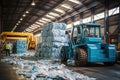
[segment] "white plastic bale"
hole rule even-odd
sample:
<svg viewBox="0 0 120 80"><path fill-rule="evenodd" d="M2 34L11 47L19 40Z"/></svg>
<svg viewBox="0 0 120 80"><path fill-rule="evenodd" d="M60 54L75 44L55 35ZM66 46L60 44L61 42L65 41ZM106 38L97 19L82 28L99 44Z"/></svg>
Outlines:
<svg viewBox="0 0 120 80"><path fill-rule="evenodd" d="M45 41L50 42L64 42L62 43L66 42L66 38L64 37L60 37L56 36L58 37L47 37L47 40Z"/></svg>
<svg viewBox="0 0 120 80"><path fill-rule="evenodd" d="M63 23L59 23L53 22L51 23L50 23L46 25L43 26L42 33L42 42L41 51L40 55L44 58L46 57L53 58L57 58L57 60L60 56L60 50L63 45L67 45L66 40L66 35L65 37L66 33L65 35L66 25Z"/></svg>
<svg viewBox="0 0 120 80"><path fill-rule="evenodd" d="M67 44L68 43L56 42L45 42L43 47L56 47L57 48L62 47L62 46Z"/></svg>
<svg viewBox="0 0 120 80"><path fill-rule="evenodd" d="M52 22L48 24L43 26L43 27L42 31L46 31L54 29L62 30L66 30L66 24L62 23Z"/></svg>
<svg viewBox="0 0 120 80"><path fill-rule="evenodd" d="M66 30L66 24L62 23L59 23L53 22L49 24L50 26L51 27L48 29L52 30L50 29L55 29Z"/></svg>
<svg viewBox="0 0 120 80"><path fill-rule="evenodd" d="M41 53L40 53L43 58L51 58L51 59L55 58L59 58L60 56L60 51L61 47L58 48L50 46L43 46L42 49Z"/></svg>
<svg viewBox="0 0 120 80"><path fill-rule="evenodd" d="M47 37L48 35L48 31L42 31L42 37Z"/></svg>
<svg viewBox="0 0 120 80"><path fill-rule="evenodd" d="M41 49L42 43L38 43L37 49L35 55L33 56L39 57L40 55L39 54L41 53Z"/></svg>
<svg viewBox="0 0 120 80"><path fill-rule="evenodd" d="M52 37L57 36L64 36L65 34L65 30L53 29L51 30L50 30L47 32L48 36L54 36Z"/></svg>

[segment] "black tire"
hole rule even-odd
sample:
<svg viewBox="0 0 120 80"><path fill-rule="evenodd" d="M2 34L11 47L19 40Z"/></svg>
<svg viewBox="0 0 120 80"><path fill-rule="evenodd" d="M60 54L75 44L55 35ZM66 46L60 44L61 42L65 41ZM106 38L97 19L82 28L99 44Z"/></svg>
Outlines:
<svg viewBox="0 0 120 80"><path fill-rule="evenodd" d="M88 61L87 63L87 54L85 50L80 48L77 48L75 55L75 65L78 66L83 66L87 65Z"/></svg>
<svg viewBox="0 0 120 80"><path fill-rule="evenodd" d="M116 63L114 62L104 62L104 65L107 66L112 66Z"/></svg>
<svg viewBox="0 0 120 80"><path fill-rule="evenodd" d="M64 48L62 48L61 51L61 63L66 63L67 62L66 53Z"/></svg>

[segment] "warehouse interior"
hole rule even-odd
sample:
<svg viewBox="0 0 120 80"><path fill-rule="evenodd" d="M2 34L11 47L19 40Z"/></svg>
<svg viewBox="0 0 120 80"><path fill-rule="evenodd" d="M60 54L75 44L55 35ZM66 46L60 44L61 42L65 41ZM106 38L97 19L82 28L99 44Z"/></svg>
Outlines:
<svg viewBox="0 0 120 80"><path fill-rule="evenodd" d="M108 80L120 80L120 0L1 0L0 11L0 69L0 80Z"/></svg>

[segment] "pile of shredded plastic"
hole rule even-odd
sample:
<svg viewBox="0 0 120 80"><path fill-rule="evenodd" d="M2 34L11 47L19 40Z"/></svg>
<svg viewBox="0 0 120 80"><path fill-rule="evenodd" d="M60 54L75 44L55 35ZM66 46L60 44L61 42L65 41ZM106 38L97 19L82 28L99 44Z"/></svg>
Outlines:
<svg viewBox="0 0 120 80"><path fill-rule="evenodd" d="M60 64L50 60L41 60L33 61L21 59L20 57L16 57L12 56L13 57L6 57L0 60L3 62L6 62L12 65L17 67L16 73L19 75L23 75L24 76L26 80L96 80L95 78L91 78L82 74L77 73L65 68L63 64Z"/></svg>
<svg viewBox="0 0 120 80"><path fill-rule="evenodd" d="M17 54L11 54L12 57L23 57L21 56L26 57L31 57L35 55L32 51L31 53L29 52L25 52L27 53Z"/></svg>

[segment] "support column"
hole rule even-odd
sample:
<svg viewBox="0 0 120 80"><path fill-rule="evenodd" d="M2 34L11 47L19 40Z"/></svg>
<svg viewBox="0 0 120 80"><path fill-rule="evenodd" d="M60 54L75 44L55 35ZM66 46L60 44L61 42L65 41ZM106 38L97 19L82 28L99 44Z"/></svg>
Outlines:
<svg viewBox="0 0 120 80"><path fill-rule="evenodd" d="M118 25L118 44L120 45L120 4L119 6L119 17L118 22L119 20ZM119 46L119 47L120 47L120 46Z"/></svg>
<svg viewBox="0 0 120 80"><path fill-rule="evenodd" d="M75 18L73 15L72 17L70 17L72 22L72 26L73 24L74 26Z"/></svg>
<svg viewBox="0 0 120 80"><path fill-rule="evenodd" d="M108 43L109 39L108 41L109 37L109 8L108 10L109 4L109 0L105 0L105 11L104 16L105 14L105 42Z"/></svg>
<svg viewBox="0 0 120 80"><path fill-rule="evenodd" d="M94 23L94 16L95 12L94 8L95 7L91 8L91 23Z"/></svg>
<svg viewBox="0 0 120 80"><path fill-rule="evenodd" d="M67 21L67 19L66 19L63 21L66 25L66 30L67 28L67 24L68 26Z"/></svg>
<svg viewBox="0 0 120 80"><path fill-rule="evenodd" d="M1 17L2 19L2 14L1 10L2 12L1 8L2 9L0 5L0 34L2 31L2 24L1 24L2 22Z"/></svg>
<svg viewBox="0 0 120 80"><path fill-rule="evenodd" d="M1 5L1 32L3 32L3 7Z"/></svg>
<svg viewBox="0 0 120 80"><path fill-rule="evenodd" d="M83 23L83 13L82 11L79 15L80 19L80 24Z"/></svg>
<svg viewBox="0 0 120 80"><path fill-rule="evenodd" d="M67 24L67 20L64 20L64 23Z"/></svg>

